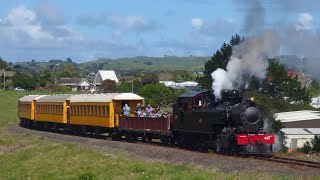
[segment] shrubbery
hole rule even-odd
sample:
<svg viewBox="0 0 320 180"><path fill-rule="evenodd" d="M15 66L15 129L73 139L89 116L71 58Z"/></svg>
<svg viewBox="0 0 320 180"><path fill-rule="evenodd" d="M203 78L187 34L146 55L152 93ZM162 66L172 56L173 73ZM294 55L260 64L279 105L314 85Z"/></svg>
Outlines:
<svg viewBox="0 0 320 180"><path fill-rule="evenodd" d="M307 154L311 152L320 152L320 136L316 135L315 135L314 139L311 141L311 145L310 142L306 142L303 146L302 148L299 148L297 149L299 153L300 152Z"/></svg>

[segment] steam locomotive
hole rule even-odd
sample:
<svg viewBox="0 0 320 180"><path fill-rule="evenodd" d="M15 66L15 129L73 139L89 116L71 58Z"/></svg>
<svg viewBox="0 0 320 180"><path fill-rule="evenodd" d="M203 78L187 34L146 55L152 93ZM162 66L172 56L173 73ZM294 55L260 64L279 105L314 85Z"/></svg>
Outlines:
<svg viewBox="0 0 320 180"><path fill-rule="evenodd" d="M240 97L239 91L225 89L221 91L221 99L217 101L217 99L212 91L202 92L186 92L179 97L176 106L175 104L171 131L173 135L177 139L177 143L189 147L194 147L201 150L205 150L209 149L219 152L246 154L272 154L272 144L274 144L274 135L263 132L263 120L261 107L256 104L253 97L249 98L248 94L245 90L242 97Z"/></svg>
<svg viewBox="0 0 320 180"><path fill-rule="evenodd" d="M226 89L221 91L221 99L217 100L212 91L194 92L187 92L179 96L173 108L173 116L154 117L146 116L137 118L132 110L129 117L122 115L121 110L125 103L133 109L137 103L144 104L144 98L132 93L85 94L71 95L31 95L20 98L18 102L18 113L21 125L25 127L51 131L64 131L72 134L91 135L98 137L106 134L114 140L126 140L132 142L139 140L151 142L154 139L158 139L161 143L170 145L199 150L204 152L213 151L224 153L251 154L271 154L274 141L274 135L263 132L263 120L261 108L245 92L241 98L239 91Z"/></svg>

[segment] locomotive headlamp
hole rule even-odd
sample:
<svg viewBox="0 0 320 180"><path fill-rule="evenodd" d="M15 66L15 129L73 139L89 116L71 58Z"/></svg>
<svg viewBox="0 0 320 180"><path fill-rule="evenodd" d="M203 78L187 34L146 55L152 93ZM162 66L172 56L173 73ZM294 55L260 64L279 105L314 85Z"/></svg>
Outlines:
<svg viewBox="0 0 320 180"><path fill-rule="evenodd" d="M255 101L255 97L251 97L250 100L250 101L254 102Z"/></svg>

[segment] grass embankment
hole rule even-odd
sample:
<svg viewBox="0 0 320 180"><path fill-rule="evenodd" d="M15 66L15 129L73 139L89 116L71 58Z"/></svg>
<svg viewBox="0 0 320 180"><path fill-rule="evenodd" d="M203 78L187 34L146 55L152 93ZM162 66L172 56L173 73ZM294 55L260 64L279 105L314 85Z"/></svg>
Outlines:
<svg viewBox="0 0 320 180"><path fill-rule="evenodd" d="M43 138L36 137L28 135L11 135L6 133L3 129L9 124L18 122L17 113L17 99L31 92L6 92L0 91L0 126L2 130L0 133L0 179L93 179L171 179L249 179L262 179L271 178L266 174L229 174L217 171L213 168L209 169L202 169L195 167L184 165L175 165L159 162L153 162L137 161L130 159L125 153L104 153L97 151L83 148L73 144L52 142L48 141Z"/></svg>

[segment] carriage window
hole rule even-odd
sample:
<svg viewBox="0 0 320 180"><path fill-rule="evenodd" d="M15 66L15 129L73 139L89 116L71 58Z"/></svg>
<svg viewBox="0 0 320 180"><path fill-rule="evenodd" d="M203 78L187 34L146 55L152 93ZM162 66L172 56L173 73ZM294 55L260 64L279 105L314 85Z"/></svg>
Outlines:
<svg viewBox="0 0 320 180"><path fill-rule="evenodd" d="M85 114L83 115L86 115L88 111L87 110L87 106L83 106L84 108L82 109L84 109L83 113Z"/></svg>
<svg viewBox="0 0 320 180"><path fill-rule="evenodd" d="M106 110L105 115L109 115L109 106L105 106L106 108Z"/></svg>
<svg viewBox="0 0 320 180"><path fill-rule="evenodd" d="M101 109L102 111L102 106L97 106L97 115L101 116L102 114Z"/></svg>
<svg viewBox="0 0 320 180"><path fill-rule="evenodd" d="M93 106L92 108L94 108L92 110L94 115L98 115L97 112L97 106Z"/></svg>
<svg viewBox="0 0 320 180"><path fill-rule="evenodd" d="M105 106L102 106L102 110L101 115L104 116L105 114Z"/></svg>

